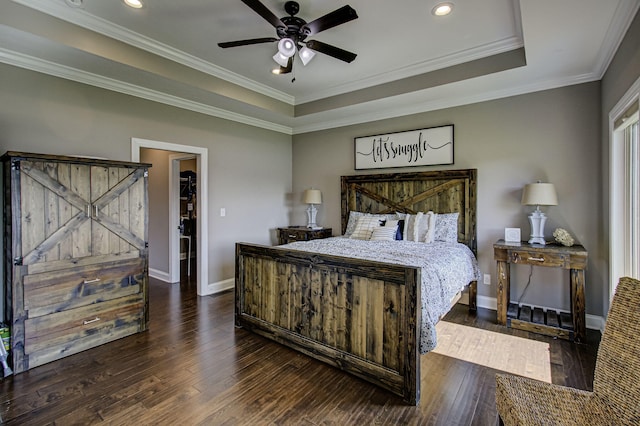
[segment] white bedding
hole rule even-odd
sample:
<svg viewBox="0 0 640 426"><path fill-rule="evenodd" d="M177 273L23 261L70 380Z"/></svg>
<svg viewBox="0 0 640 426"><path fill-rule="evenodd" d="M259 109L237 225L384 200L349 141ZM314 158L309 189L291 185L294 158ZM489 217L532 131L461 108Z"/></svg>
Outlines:
<svg viewBox="0 0 640 426"><path fill-rule="evenodd" d="M452 298L472 281L480 279L481 274L475 257L470 249L464 244L440 242L426 243L407 241L377 241L359 240L340 237L290 243L284 246L290 249L363 259L410 266L421 267L422 273L421 303L422 325L420 340L420 353L424 354L435 348L437 343L435 325L441 317L449 311Z"/></svg>

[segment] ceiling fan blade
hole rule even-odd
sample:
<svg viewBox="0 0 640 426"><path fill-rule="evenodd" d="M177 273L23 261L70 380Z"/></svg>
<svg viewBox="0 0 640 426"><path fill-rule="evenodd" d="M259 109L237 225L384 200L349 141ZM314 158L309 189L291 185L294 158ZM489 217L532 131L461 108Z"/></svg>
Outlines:
<svg viewBox="0 0 640 426"><path fill-rule="evenodd" d="M356 58L356 54L342 49L316 40L311 40L306 42L306 46L310 49L333 57L340 60L350 63Z"/></svg>
<svg viewBox="0 0 640 426"><path fill-rule="evenodd" d="M276 28L281 28L285 29L288 27L275 15L264 5L258 0L241 0L248 6L267 21Z"/></svg>
<svg viewBox="0 0 640 426"><path fill-rule="evenodd" d="M356 11L348 5L346 5L315 20L306 24L302 28L302 30L307 36L316 34L327 29L334 27L358 18Z"/></svg>
<svg viewBox="0 0 640 426"><path fill-rule="evenodd" d="M272 42L278 41L279 39L272 37L266 37L264 38L259 38L227 42L218 43L218 46L222 48L226 48L242 46L256 44Z"/></svg>

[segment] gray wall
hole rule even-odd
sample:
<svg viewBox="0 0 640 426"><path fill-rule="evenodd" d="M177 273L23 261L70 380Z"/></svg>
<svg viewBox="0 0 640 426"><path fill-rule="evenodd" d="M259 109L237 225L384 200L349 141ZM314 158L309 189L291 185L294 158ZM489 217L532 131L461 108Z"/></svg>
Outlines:
<svg viewBox="0 0 640 426"><path fill-rule="evenodd" d="M602 126L600 151L601 155L602 178L601 187L603 195L601 206L603 221L602 233L598 237L603 248L602 255L599 261L605 271L605 278L609 279L609 271L608 267L609 261L609 191L610 179L609 160L609 113L616 104L640 76L640 14L637 14L608 68L601 82L601 118ZM602 294L606 312L608 311L609 299L608 285Z"/></svg>
<svg viewBox="0 0 640 426"><path fill-rule="evenodd" d="M148 230L149 234L149 268L163 272L168 274L169 250L169 173L170 169L169 164L169 157L173 152L154 149L142 149L140 155L140 162L150 163L153 165L149 171L148 187L149 191L148 197L150 210Z"/></svg>
<svg viewBox="0 0 640 426"><path fill-rule="evenodd" d="M589 251L590 259L587 274L587 310L589 314L602 315L602 292L606 277L599 262L592 261L602 257L600 235L602 229L600 182L600 83L590 83L393 119L294 136L293 143L293 179L294 199L299 201L303 190L312 186L323 190L323 201L318 214L318 223L334 228L334 235L340 232L340 176L354 174L354 137L451 124L455 126L455 165L445 167L427 167L377 170L370 173L428 170L444 168L478 168L478 258L482 272L492 274L492 285L479 284L479 295L495 298L496 267L493 258L493 243L504 236L504 227L519 227L527 240L530 230L527 216L532 209L519 203L524 184L539 180L555 183L560 205L545 208L548 218L545 230L548 238L556 227L566 228ZM525 302L553 308L569 309L568 273L548 268L535 268ZM512 298L516 299L521 293L528 278L529 267L516 265L513 269ZM293 213L294 223L305 223L304 205L298 203Z"/></svg>
<svg viewBox="0 0 640 426"><path fill-rule="evenodd" d="M269 244L273 242L274 228L288 223L288 209L286 194L291 193L291 136L204 115L5 65L0 64L0 151L13 150L56 154L100 156L118 160L131 160L131 137L208 148L209 190L209 284L234 277L234 245L236 241L243 241ZM228 211L226 217L220 217L219 211L222 206ZM154 206L151 215L158 213Z"/></svg>

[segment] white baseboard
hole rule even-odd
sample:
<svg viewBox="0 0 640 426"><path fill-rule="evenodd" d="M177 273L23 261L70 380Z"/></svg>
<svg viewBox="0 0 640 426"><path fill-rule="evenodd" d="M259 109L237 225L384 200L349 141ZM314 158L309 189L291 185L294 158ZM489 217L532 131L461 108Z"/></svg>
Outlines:
<svg viewBox="0 0 640 426"><path fill-rule="evenodd" d="M594 315L587 314L585 319L587 328L597 330L602 333L604 330L605 319L603 317ZM493 310L497 310L497 299L491 297L477 295L477 306L480 307ZM541 307L546 310L548 309L557 310L553 308Z"/></svg>
<svg viewBox="0 0 640 426"><path fill-rule="evenodd" d="M205 296L214 294L222 292L231 289L235 288L235 278L231 278L226 280L225 280L214 283L209 283L206 287L205 292L200 296Z"/></svg>
<svg viewBox="0 0 640 426"><path fill-rule="evenodd" d="M168 272L160 271L156 269L152 268L149 268L149 276L167 283L171 283L171 281Z"/></svg>
<svg viewBox="0 0 640 426"><path fill-rule="evenodd" d="M235 284L235 278L232 278L225 280L214 283L209 283L206 287L205 292L199 296L205 296L214 294L222 292L234 288ZM149 268L149 276L151 277L167 283L171 283L169 276L167 272L156 270L158 269Z"/></svg>

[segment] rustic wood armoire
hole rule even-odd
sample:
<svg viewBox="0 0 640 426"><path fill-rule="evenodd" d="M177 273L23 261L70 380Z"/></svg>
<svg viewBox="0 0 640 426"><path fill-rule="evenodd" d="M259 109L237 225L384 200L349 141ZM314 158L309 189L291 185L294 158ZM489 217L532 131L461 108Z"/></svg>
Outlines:
<svg viewBox="0 0 640 426"><path fill-rule="evenodd" d="M148 329L148 205L147 182L149 164L15 152L8 152L2 157L4 176L4 290L5 298L4 321L11 326L11 359L14 372L19 373L33 367Z"/></svg>

